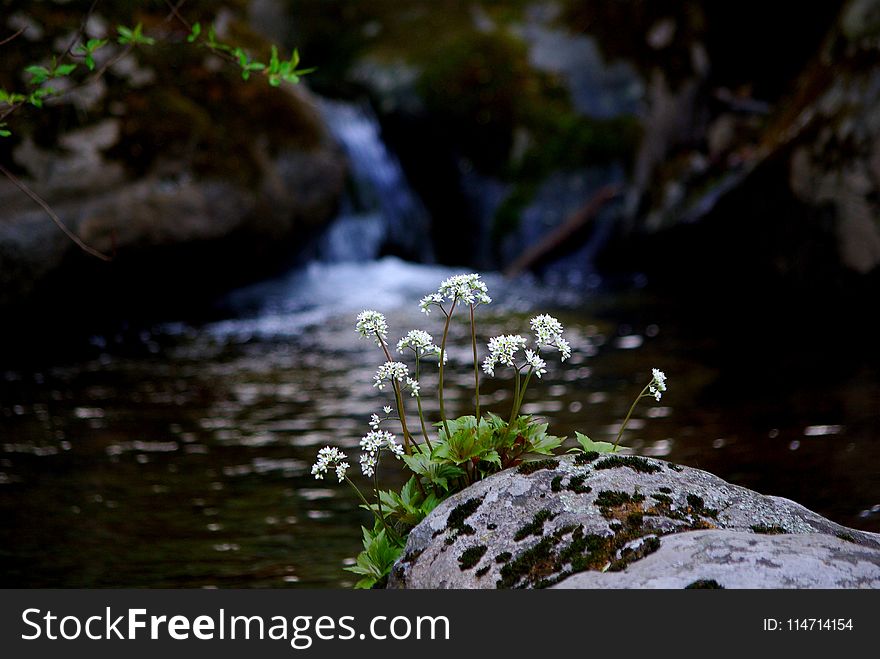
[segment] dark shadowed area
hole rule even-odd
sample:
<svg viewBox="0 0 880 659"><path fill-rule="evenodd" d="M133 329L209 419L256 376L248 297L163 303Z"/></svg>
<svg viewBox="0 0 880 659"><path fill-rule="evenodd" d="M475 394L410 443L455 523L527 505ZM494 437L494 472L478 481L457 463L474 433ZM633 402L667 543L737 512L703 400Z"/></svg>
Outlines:
<svg viewBox="0 0 880 659"><path fill-rule="evenodd" d="M545 418L554 434L613 441L633 399L658 367L670 378L662 402L641 403L622 437L629 450L713 472L732 483L792 499L850 528L880 532L880 355L876 306L880 292L880 1L854 0L798 6L753 2L386 0L189 0L172 13L167 3L9 2L0 11L0 151L0 303L0 583L12 587L344 587L356 580L345 571L362 547L357 525L370 523L350 488L309 474L318 449L329 444L355 452L373 414L394 400L371 385L382 352L354 332L356 314L367 307L386 313L392 343L414 327L441 335L441 317L419 313L418 300L452 274L480 271L494 302L478 308L480 358L493 335L528 332L530 316L550 312L562 322L573 353L530 387L522 412ZM315 71L275 86L261 70L243 80L238 57L187 39L197 21L221 43L236 44L258 61L298 54ZM453 415L473 413L470 327L464 314L452 322L446 401ZM511 411L510 379L500 373L481 382L481 404L502 416ZM77 63L76 71L35 86L27 67ZM115 41L119 26L139 24L154 43L128 47ZM104 39L92 72L71 44ZM88 247L112 258L106 262L79 249L35 198ZM44 103L18 102L13 95L55 86ZM428 417L440 418L434 395L422 399ZM382 477L399 487L404 476L388 465ZM424 391L436 389L435 367L421 378Z"/></svg>

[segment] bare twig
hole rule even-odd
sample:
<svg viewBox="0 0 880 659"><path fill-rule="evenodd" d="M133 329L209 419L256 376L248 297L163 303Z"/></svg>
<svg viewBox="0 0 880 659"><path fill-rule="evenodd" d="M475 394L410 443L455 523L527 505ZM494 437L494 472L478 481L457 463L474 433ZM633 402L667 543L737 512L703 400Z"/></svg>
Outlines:
<svg viewBox="0 0 880 659"><path fill-rule="evenodd" d="M24 33L27 27L23 27L8 37L0 41L0 46L6 45L8 43L12 41L19 36Z"/></svg>
<svg viewBox="0 0 880 659"><path fill-rule="evenodd" d="M108 262L112 260L111 256L106 255L83 242L75 233L69 229L52 209L45 200L9 171L4 166L0 165L0 172L4 175L23 192L41 207L64 234L82 250L92 256Z"/></svg>

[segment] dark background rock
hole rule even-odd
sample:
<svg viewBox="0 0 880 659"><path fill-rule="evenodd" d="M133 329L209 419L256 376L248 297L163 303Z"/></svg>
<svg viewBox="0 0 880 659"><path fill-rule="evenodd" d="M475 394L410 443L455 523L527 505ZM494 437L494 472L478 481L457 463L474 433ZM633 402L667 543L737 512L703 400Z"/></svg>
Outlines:
<svg viewBox="0 0 880 659"><path fill-rule="evenodd" d="M271 88L261 76L244 83L237 70L206 51L185 43L186 30L159 10L131 16L124 7L105 6L91 15L86 32L91 37L105 37L113 24L139 21L158 38L156 46L137 49L109 69L98 83L65 95L40 110L23 108L12 117L13 136L0 142L0 161L47 202L64 224L90 246L114 258L107 264L82 253L52 223L48 215L8 180L0 181L0 305L11 319L27 321L42 315L65 316L73 309L97 316L168 312L197 298L203 303L230 287L268 276L287 266L335 214L345 187L347 161L327 132L311 94L303 87ZM90 3L67 3L12 3L8 16L26 16L36 26L5 51L0 87L18 89L17 71L67 46L57 31L81 23ZM209 21L226 11L220 36L267 54L270 43L249 28L241 9L248 3L190 3L187 14L191 20ZM105 60L118 51L112 44L100 53Z"/></svg>

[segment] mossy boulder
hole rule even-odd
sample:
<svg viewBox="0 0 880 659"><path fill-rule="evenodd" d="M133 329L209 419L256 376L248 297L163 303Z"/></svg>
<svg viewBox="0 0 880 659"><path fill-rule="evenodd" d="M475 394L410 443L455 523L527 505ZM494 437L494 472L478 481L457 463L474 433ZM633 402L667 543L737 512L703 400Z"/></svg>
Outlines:
<svg viewBox="0 0 880 659"><path fill-rule="evenodd" d="M738 543L754 539L756 548L770 544L772 539L798 537L801 548L815 545L817 560L825 560L837 574L847 570L834 562L852 560L862 563L867 585L880 577L880 535L845 528L789 500L760 494L727 482L707 472L650 458L590 454L543 461L540 469L513 468L481 481L447 500L411 532L404 554L392 570L389 585L396 588L541 588L560 584L578 584L566 580L577 574L627 573L663 549L673 537L734 538ZM791 540L779 540L778 554L796 555ZM857 582L836 577L821 583L851 585ZM816 582L806 571L802 582L792 582L794 587ZM700 555L693 542L686 547L694 556ZM816 562L802 561L804 571ZM694 574L699 573L700 559L696 558ZM785 577L798 569L793 563ZM756 560L757 570L765 565Z"/></svg>

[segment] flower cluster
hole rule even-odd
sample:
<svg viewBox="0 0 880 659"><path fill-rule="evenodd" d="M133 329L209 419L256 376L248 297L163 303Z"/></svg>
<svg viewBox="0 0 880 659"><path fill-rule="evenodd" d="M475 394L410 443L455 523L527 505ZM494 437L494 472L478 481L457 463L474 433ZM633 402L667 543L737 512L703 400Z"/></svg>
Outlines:
<svg viewBox="0 0 880 659"><path fill-rule="evenodd" d="M377 430L372 430L360 440L360 447L365 452L361 454L360 459L361 470L364 476L370 477L374 475L376 466L378 462L379 453L384 450L388 450L399 460L403 453L403 447L396 443L394 436L390 432Z"/></svg>
<svg viewBox="0 0 880 659"><path fill-rule="evenodd" d="M488 344L489 354L484 360L482 367L485 372L491 376L494 376L495 365L499 363L509 366L514 366L514 357L516 352L525 347L527 340L520 335L503 335L491 338Z"/></svg>
<svg viewBox="0 0 880 659"><path fill-rule="evenodd" d="M534 351L527 349L525 351L526 362L531 368L536 376L540 378L543 373L546 373L546 362Z"/></svg>
<svg viewBox="0 0 880 659"><path fill-rule="evenodd" d="M418 380L408 377L407 376L406 381L406 386L410 389L412 397L420 397L420 385Z"/></svg>
<svg viewBox="0 0 880 659"><path fill-rule="evenodd" d="M387 325L385 317L382 313L372 310L365 310L357 315L356 330L363 337L369 337L374 339L381 348L383 341L387 339Z"/></svg>
<svg viewBox="0 0 880 659"><path fill-rule="evenodd" d="M456 299L468 305L483 304L487 304L491 303L491 299L487 293L487 287L478 274L463 274L451 277L441 282L437 293L451 301Z"/></svg>
<svg viewBox="0 0 880 659"><path fill-rule="evenodd" d="M441 306L444 299L443 295L436 293L425 295L420 301L419 306L421 311L429 316L432 306Z"/></svg>
<svg viewBox="0 0 880 659"><path fill-rule="evenodd" d="M317 479L321 480L330 468L334 469L340 483L345 479L347 470L350 466L346 461L346 455L336 448L327 446L319 450L316 463L312 466L311 473Z"/></svg>
<svg viewBox="0 0 880 659"><path fill-rule="evenodd" d="M433 343L433 337L429 333L422 330L411 330L407 335L400 339L397 345L398 352L402 353L409 349L419 358L429 355L437 357L439 363L439 357L441 353L441 349ZM448 355L444 353L444 364L448 359Z"/></svg>
<svg viewBox="0 0 880 659"><path fill-rule="evenodd" d="M552 347L557 349L562 355L561 360L564 361L571 355L571 349L568 342L562 337L563 327L561 323L555 318L546 314L542 314L531 319L530 324L535 336L536 344L540 350L541 347Z"/></svg>
<svg viewBox="0 0 880 659"><path fill-rule="evenodd" d="M407 365L401 362L396 362L388 361L381 365L374 377L374 386L381 390L384 388L386 382L406 382L408 378L409 374Z"/></svg>
<svg viewBox="0 0 880 659"><path fill-rule="evenodd" d="M479 274L472 273L453 276L443 281L436 293L429 294L422 298L419 304L420 308L425 314L429 314L432 306L441 306L445 299L454 302L462 302L467 305L490 304L491 300L487 292L487 286L480 278Z"/></svg>
<svg viewBox="0 0 880 659"><path fill-rule="evenodd" d="M666 381L667 377L664 372L656 368L652 368L652 374L653 378L649 386L649 393L654 396L657 401L661 401L662 393L666 391Z"/></svg>

